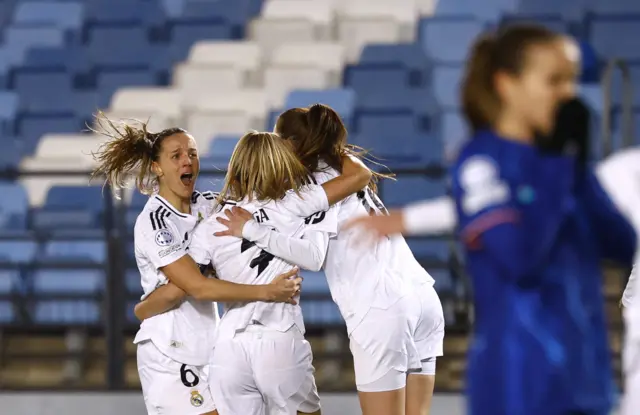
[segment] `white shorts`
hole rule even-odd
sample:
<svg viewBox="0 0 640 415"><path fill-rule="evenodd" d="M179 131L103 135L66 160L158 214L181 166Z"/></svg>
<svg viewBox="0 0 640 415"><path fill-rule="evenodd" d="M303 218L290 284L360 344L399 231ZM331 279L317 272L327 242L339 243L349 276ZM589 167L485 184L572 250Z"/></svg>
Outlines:
<svg viewBox="0 0 640 415"><path fill-rule="evenodd" d="M628 307L623 310L624 315L625 329L625 336L623 346L623 366L624 388L625 392L620 407L620 415L638 415L640 408L640 310L633 310Z"/></svg>
<svg viewBox="0 0 640 415"><path fill-rule="evenodd" d="M163 354L150 340L137 344L137 365L148 415L200 415L216 410L209 387L208 366L191 366L180 363Z"/></svg>
<svg viewBox="0 0 640 415"><path fill-rule="evenodd" d="M363 320L353 331L350 336L350 348L353 355L357 390L363 392L379 392L400 389L406 387L406 378L408 374L416 374L435 375L435 357L442 356L445 322L441 303L433 286L425 283L386 309L371 307Z"/></svg>
<svg viewBox="0 0 640 415"><path fill-rule="evenodd" d="M217 374L211 383L211 391L221 414L230 415L295 415L299 411L305 413L312 413L320 410L320 402L315 382L311 348L301 332L294 326L286 332L280 332L261 325L251 325L237 334L231 340L217 340L211 363L211 370Z"/></svg>

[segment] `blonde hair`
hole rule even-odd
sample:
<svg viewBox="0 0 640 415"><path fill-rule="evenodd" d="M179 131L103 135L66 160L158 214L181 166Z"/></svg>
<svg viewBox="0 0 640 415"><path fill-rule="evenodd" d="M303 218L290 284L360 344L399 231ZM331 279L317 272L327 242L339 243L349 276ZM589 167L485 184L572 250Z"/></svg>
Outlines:
<svg viewBox="0 0 640 415"><path fill-rule="evenodd" d="M169 128L157 133L152 133L147 130L147 124L133 119L133 124L121 123L117 126L100 111L96 116L95 128L89 128L94 132L107 137L107 141L101 145L97 151L92 153L94 159L98 164L91 175L91 179L98 177L106 176L106 182L116 189L126 187L128 177L136 173L135 184L136 188L143 194L151 194L158 188L158 178L152 171L152 163L158 159L164 138L187 131L180 128Z"/></svg>
<svg viewBox="0 0 640 415"><path fill-rule="evenodd" d="M235 148L230 160L224 187L219 196L219 201L229 200L256 199L261 201L276 200L282 199L288 190L292 189L297 192L301 187L311 182L307 170L288 146L278 135L272 133L251 131L241 138Z"/></svg>

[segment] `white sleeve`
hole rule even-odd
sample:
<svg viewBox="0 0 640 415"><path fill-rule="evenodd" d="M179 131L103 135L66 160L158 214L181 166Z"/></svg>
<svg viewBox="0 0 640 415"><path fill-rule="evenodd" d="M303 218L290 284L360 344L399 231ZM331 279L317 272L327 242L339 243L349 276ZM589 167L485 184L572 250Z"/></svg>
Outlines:
<svg viewBox="0 0 640 415"><path fill-rule="evenodd" d="M412 235L436 234L453 232L457 224L454 201L448 196L444 196L439 198L415 203L407 206L402 210L404 226L407 235Z"/></svg>
<svg viewBox="0 0 640 415"><path fill-rule="evenodd" d="M297 193L293 191L289 191L285 197L280 203L283 203L288 210L295 216L306 218L315 214L317 212L329 210L329 203L326 193L321 185L312 184L305 186Z"/></svg>
<svg viewBox="0 0 640 415"><path fill-rule="evenodd" d="M250 220L243 226L243 238L255 243L258 247L290 263L298 266L304 269L315 271L319 271L323 266L325 259L330 237L328 233L316 230L305 230L302 239L300 239L284 235L266 226L261 226L255 220Z"/></svg>
<svg viewBox="0 0 640 415"><path fill-rule="evenodd" d="M629 307L634 301L637 302L637 299L633 299L636 293L637 285L637 275L639 271L636 263L632 270L628 281L624 291L622 297L621 301L624 307Z"/></svg>
<svg viewBox="0 0 640 415"><path fill-rule="evenodd" d="M163 226L159 229L153 229L152 224L143 217L136 223L134 231L135 239L134 243L137 247L148 259L157 270L176 261L187 254L186 245L181 238L180 233L173 222L165 219Z"/></svg>
<svg viewBox="0 0 640 415"><path fill-rule="evenodd" d="M206 220L198 225L192 235L191 242L188 248L188 253L197 264L207 265L212 261L211 254L211 247L210 238L213 238L213 231L211 228L209 220Z"/></svg>

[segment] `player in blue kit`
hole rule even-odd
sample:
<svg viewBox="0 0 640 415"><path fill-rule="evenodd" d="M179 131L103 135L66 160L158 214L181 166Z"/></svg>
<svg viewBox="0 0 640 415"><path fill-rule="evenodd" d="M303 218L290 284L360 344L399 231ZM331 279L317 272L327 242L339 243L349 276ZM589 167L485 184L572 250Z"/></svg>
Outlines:
<svg viewBox="0 0 640 415"><path fill-rule="evenodd" d="M463 84L463 107L472 135L452 167L453 194L458 218L460 237L466 252L466 265L474 286L475 315L474 342L469 352L468 369L469 414L474 415L606 415L611 408L614 390L604 314L600 262L605 257L630 265L636 248L636 233L613 205L586 164L585 150L588 133L588 112L578 101L564 104L575 96L575 67L566 57L566 43L563 38L543 28L534 26L515 26L479 40L473 49Z"/></svg>

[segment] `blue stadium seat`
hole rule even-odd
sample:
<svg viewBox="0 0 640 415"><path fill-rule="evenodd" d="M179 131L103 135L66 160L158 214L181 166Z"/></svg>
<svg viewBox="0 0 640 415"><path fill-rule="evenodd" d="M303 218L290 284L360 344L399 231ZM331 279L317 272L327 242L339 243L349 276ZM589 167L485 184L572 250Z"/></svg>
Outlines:
<svg viewBox="0 0 640 415"><path fill-rule="evenodd" d="M303 299L305 294L329 294L330 292L328 283L325 275L323 271L315 272L305 270L301 271L301 275L304 279L304 290L302 296Z"/></svg>
<svg viewBox="0 0 640 415"><path fill-rule="evenodd" d="M207 152L201 159L201 170L222 169L226 169L232 154L239 140L237 135L228 136L224 135L222 136L217 136L211 141Z"/></svg>
<svg viewBox="0 0 640 415"><path fill-rule="evenodd" d="M640 14L640 3L633 0L608 0L606 1L592 1L588 3L591 11L597 14L617 14L621 15L632 14ZM587 1L589 0L582 0Z"/></svg>
<svg viewBox="0 0 640 415"><path fill-rule="evenodd" d="M137 303L137 301L130 301L126 302L126 308L125 312L126 320L129 324L140 324L139 320L135 317L134 308Z"/></svg>
<svg viewBox="0 0 640 415"><path fill-rule="evenodd" d="M106 260L106 244L105 240L54 240L45 244L42 259L43 262L54 263L63 263L71 261L76 262L81 262L89 264L104 264Z"/></svg>
<svg viewBox="0 0 640 415"><path fill-rule="evenodd" d="M33 241L27 241L21 240L17 241L9 240L2 240L0 243L0 262L9 262L17 264L27 264L34 261L38 252L37 244Z"/></svg>
<svg viewBox="0 0 640 415"><path fill-rule="evenodd" d="M22 116L17 119L17 130L19 134L25 141L25 150L29 155L35 151L40 138L47 133L78 133L85 127L82 120L75 117L74 113L68 112L69 113L51 114L27 114Z"/></svg>
<svg viewBox="0 0 640 415"><path fill-rule="evenodd" d="M73 106L70 99L60 99L60 97L68 97L73 95L73 86L71 77L66 71L62 70L49 71L45 70L40 71L38 70L29 71L23 70L17 70L14 75L14 88L20 97L20 108L27 112L61 114L71 112Z"/></svg>
<svg viewBox="0 0 640 415"><path fill-rule="evenodd" d="M163 10L166 15L171 18L177 18L183 14L186 2L186 0L160 0Z"/></svg>
<svg viewBox="0 0 640 415"><path fill-rule="evenodd" d="M111 0L109 1L88 1L85 13L85 18L86 24L90 26L97 25L118 25L122 26L126 25L146 27L162 24L165 20L165 16L161 6L158 1L134 0ZM123 46L122 44L116 43L114 45Z"/></svg>
<svg viewBox="0 0 640 415"><path fill-rule="evenodd" d="M10 91L0 91L0 131L5 137L12 134L15 129L15 118L17 114L19 105L19 99L18 95Z"/></svg>
<svg viewBox="0 0 640 415"><path fill-rule="evenodd" d="M435 163L439 164L442 162L444 153L442 142L439 138L423 134L410 134L384 136L378 135L356 134L358 135L350 135L349 142L371 151L372 155L379 159L378 161L383 164L392 169L401 168L418 168Z"/></svg>
<svg viewBox="0 0 640 415"><path fill-rule="evenodd" d="M345 121L349 121L353 116L356 98L355 92L348 87L343 89L311 90L293 90L287 97L285 104L286 109L297 107L306 107L317 103L321 103L332 107Z"/></svg>
<svg viewBox="0 0 640 415"><path fill-rule="evenodd" d="M411 83L415 85L422 85L422 81L426 76L430 68L431 64L424 51L418 43L404 43L400 44L378 44L366 45L361 54L359 61L360 64L401 64L410 71L410 75Z"/></svg>
<svg viewBox="0 0 640 415"><path fill-rule="evenodd" d="M6 295L23 292L22 282L19 270L0 270L0 295Z"/></svg>
<svg viewBox="0 0 640 415"><path fill-rule="evenodd" d="M439 196L446 194L446 183L442 180L436 180L420 176L410 176L406 175L397 181L386 180L382 182L381 193L383 202L389 207L394 207L403 206L409 203Z"/></svg>
<svg viewBox="0 0 640 415"><path fill-rule="evenodd" d="M595 16L591 23L590 34L590 41L596 51L601 57L606 59L615 58L634 60L640 59L640 52L637 47L637 42L634 40L640 32L640 15L634 16L606 17Z"/></svg>
<svg viewBox="0 0 640 415"><path fill-rule="evenodd" d="M441 127L440 131L442 139L445 145L445 153L447 156L452 155L459 146L467 139L468 131L465 122L460 113L456 112L446 112L442 115L441 122Z"/></svg>
<svg viewBox="0 0 640 415"><path fill-rule="evenodd" d="M224 172L220 172L222 173L218 175L210 175L200 174L197 180L196 188L202 191L207 191L220 192L224 185Z"/></svg>
<svg viewBox="0 0 640 415"><path fill-rule="evenodd" d="M180 61L185 60L193 44L202 40L226 40L232 38L232 30L230 25L226 23L220 23L214 24L208 23L186 22L174 22L171 27L171 37L168 51L168 56L173 63Z"/></svg>
<svg viewBox="0 0 640 415"><path fill-rule="evenodd" d="M409 71L402 66L397 64L375 65L359 64L347 68L344 73L344 85L353 89L357 94L361 91L367 91L376 88L386 91L400 88L403 89L409 86Z"/></svg>
<svg viewBox="0 0 640 415"><path fill-rule="evenodd" d="M65 71L72 75L89 72L90 66L86 50L82 47L72 46L68 45L62 48L50 47L42 47L32 48L27 51L24 62L23 62L20 69L27 70Z"/></svg>
<svg viewBox="0 0 640 415"><path fill-rule="evenodd" d="M50 24L63 29L73 29L80 28L82 23L84 4L77 2L61 2L39 1L24 1L17 4L14 14L14 22L20 24Z"/></svg>
<svg viewBox="0 0 640 415"><path fill-rule="evenodd" d="M478 2L474 0L447 0L445 1L438 1L435 10L435 15L441 17L448 17L473 16L473 17L483 21L495 21L503 10L506 9L504 0L486 0L482 2Z"/></svg>
<svg viewBox="0 0 640 415"><path fill-rule="evenodd" d="M426 261L434 262L433 261L446 263L448 260L450 255L448 242L444 240L434 239L428 239L422 238L418 239L408 238L407 243L416 259L421 262Z"/></svg>
<svg viewBox="0 0 640 415"><path fill-rule="evenodd" d="M0 169L17 169L20 163L22 158L25 154L25 147L23 141L17 137L7 133L3 138L3 150L0 154Z"/></svg>
<svg viewBox="0 0 640 415"><path fill-rule="evenodd" d="M356 109L360 112L412 112L416 114L423 114L428 117L437 113L439 108L431 89L423 88L396 88L392 89L380 88L370 88L367 90L357 92Z"/></svg>
<svg viewBox="0 0 640 415"><path fill-rule="evenodd" d="M441 63L460 64L464 61L473 42L483 29L483 25L480 21L469 18L443 18L434 17L421 20L420 24L419 39L426 54L437 63Z"/></svg>
<svg viewBox="0 0 640 415"><path fill-rule="evenodd" d="M5 301L0 301L0 324L6 324L14 322L16 318L16 314L13 306L11 302Z"/></svg>
<svg viewBox="0 0 640 415"><path fill-rule="evenodd" d="M304 301L304 290L303 292L300 304L304 318L305 324L310 325L328 325L345 324L337 305L333 301L329 299L325 301Z"/></svg>
<svg viewBox="0 0 640 415"><path fill-rule="evenodd" d="M34 212L33 222L35 229L58 229L62 230L69 229L98 229L101 225L101 216L104 209L104 203L103 188L100 186L53 186L49 190L43 207L39 210Z"/></svg>
<svg viewBox="0 0 640 415"><path fill-rule="evenodd" d="M146 69L140 69L136 70L105 70L98 73L97 82L98 100L98 104L101 108L108 107L112 96L119 88L134 86L152 86L156 85L156 78L154 73Z"/></svg>
<svg viewBox="0 0 640 415"><path fill-rule="evenodd" d="M128 228L132 230L138 216L144 207L148 199L148 196L141 193L136 190L135 189L131 196L131 200L128 207L126 215L126 223Z"/></svg>
<svg viewBox="0 0 640 415"><path fill-rule="evenodd" d="M514 15L508 15L504 16L501 22L502 25L523 24L529 23L542 25L555 32L560 33L568 34L570 31L569 23L563 19L562 15L552 14L518 14Z"/></svg>
<svg viewBox="0 0 640 415"><path fill-rule="evenodd" d="M42 300L36 303L33 318L35 323L39 324L68 325L91 325L100 323L100 309L98 304L94 301L88 300L84 301L78 300L68 301L46 300Z"/></svg>
<svg viewBox="0 0 640 415"><path fill-rule="evenodd" d="M367 113L362 112L356 115L355 122L355 130L358 134L372 136L391 137L395 136L400 138L404 135L414 135L420 131L419 121L417 117L411 112L387 114Z"/></svg>
<svg viewBox="0 0 640 415"><path fill-rule="evenodd" d="M614 106L618 106L622 104L623 100L623 95L629 87L623 84L622 77L620 71L614 71L612 79L611 99ZM640 64L636 63L629 64L629 67L631 80L632 98L633 105L636 106L640 103L640 81Z"/></svg>
<svg viewBox="0 0 640 415"><path fill-rule="evenodd" d="M19 183L7 182L0 182L0 194L2 194L0 201L0 229L24 230L27 226L27 215L29 203L26 191Z"/></svg>
<svg viewBox="0 0 640 415"><path fill-rule="evenodd" d="M430 275L434 278L435 282L434 287L439 294L446 294L453 293L455 289L455 285L449 269L429 269L428 271Z"/></svg>
<svg viewBox="0 0 640 415"><path fill-rule="evenodd" d="M4 42L6 46L23 53L29 48L38 46L59 47L63 46L64 42L64 33L63 29L52 27L36 27L28 25L24 26L13 25L4 29Z"/></svg>
<svg viewBox="0 0 640 415"><path fill-rule="evenodd" d="M102 270L62 270L54 269L46 270L43 269L35 271L33 275L33 290L35 294L61 294L84 295L97 295L104 289L105 281L105 272Z"/></svg>
<svg viewBox="0 0 640 415"><path fill-rule="evenodd" d="M592 6L592 4L587 3L591 0L568 0L564 1L548 0L520 0L516 11L521 14L544 15L554 14L563 16L565 19L575 21L579 20L583 18L588 6ZM590 2L594 4L599 2Z"/></svg>
<svg viewBox="0 0 640 415"><path fill-rule="evenodd" d="M125 27L117 26L93 26L89 33L89 54L91 62L100 68L146 68L151 66L156 54L156 48L148 41L146 28L138 26Z"/></svg>
<svg viewBox="0 0 640 415"><path fill-rule="evenodd" d="M136 268L134 269L127 269L125 276L125 285L127 289L128 293L142 295L141 278L139 270Z"/></svg>
<svg viewBox="0 0 640 415"><path fill-rule="evenodd" d="M456 109L460 107L460 85L462 81L463 73L463 68L460 66L437 66L433 72L433 89L436 101L444 109Z"/></svg>

